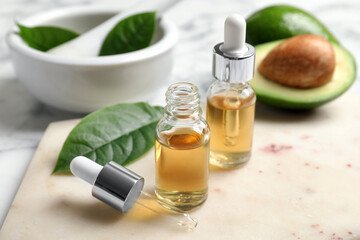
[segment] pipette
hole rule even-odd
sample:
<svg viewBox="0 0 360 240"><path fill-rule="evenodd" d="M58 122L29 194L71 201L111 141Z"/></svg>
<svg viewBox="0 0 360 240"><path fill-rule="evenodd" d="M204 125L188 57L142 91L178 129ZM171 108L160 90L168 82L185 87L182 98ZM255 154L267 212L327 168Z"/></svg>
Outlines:
<svg viewBox="0 0 360 240"><path fill-rule="evenodd" d="M198 221L183 211L162 201L156 199L150 194L142 191L144 184L144 178L124 167L114 162L109 162L103 167L90 159L82 156L77 156L71 162L70 167L72 174L87 182L93 186L92 195L99 200L124 213L128 212L132 208L135 203L142 206L175 223L184 229L190 231L196 228Z"/></svg>

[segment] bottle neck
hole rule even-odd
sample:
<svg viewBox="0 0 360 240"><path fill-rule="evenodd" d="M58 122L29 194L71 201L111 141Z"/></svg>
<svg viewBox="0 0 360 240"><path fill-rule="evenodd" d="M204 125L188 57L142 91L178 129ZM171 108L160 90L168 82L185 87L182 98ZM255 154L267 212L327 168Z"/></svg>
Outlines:
<svg viewBox="0 0 360 240"><path fill-rule="evenodd" d="M194 85L190 83L181 82L177 83L171 85L168 89L166 95L166 100L167 104L165 108L165 117L181 120L195 120L199 119L201 115L200 104L200 97L198 92L198 88Z"/></svg>

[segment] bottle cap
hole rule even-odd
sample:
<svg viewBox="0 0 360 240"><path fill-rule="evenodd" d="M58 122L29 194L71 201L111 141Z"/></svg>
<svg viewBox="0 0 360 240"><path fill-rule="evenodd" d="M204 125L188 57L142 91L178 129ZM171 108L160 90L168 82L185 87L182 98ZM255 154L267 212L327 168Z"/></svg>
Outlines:
<svg viewBox="0 0 360 240"><path fill-rule="evenodd" d="M246 32L246 23L244 18L238 14L234 14L227 17L224 28L224 42L216 45L213 50L213 74L216 79L234 83L246 82L252 79L254 75L255 53L254 47L245 42Z"/></svg>
<svg viewBox="0 0 360 240"><path fill-rule="evenodd" d="M139 196L144 185L144 178L124 167L114 162L109 162L103 167L95 162L83 156L80 156L73 159L70 165L71 172L76 176L93 185L92 194L93 196L116 209L124 213L130 210Z"/></svg>

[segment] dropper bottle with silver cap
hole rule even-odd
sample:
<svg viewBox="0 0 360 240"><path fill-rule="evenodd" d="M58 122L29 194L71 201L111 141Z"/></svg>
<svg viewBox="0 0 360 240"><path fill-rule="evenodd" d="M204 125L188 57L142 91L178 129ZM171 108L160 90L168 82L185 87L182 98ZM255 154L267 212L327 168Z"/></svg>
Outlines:
<svg viewBox="0 0 360 240"><path fill-rule="evenodd" d="M160 202L150 194L142 191L144 184L144 178L124 167L114 162L107 163L104 167L89 159L83 156L77 156L71 162L70 167L72 174L93 185L92 191L92 195L99 200L124 213L126 213L132 208L135 203L161 216L183 228L185 230L190 231L195 229L197 225L197 220L181 210L164 202Z"/></svg>
<svg viewBox="0 0 360 240"><path fill-rule="evenodd" d="M211 131L210 150L210 163L221 168L233 168L238 167L244 164L250 159L251 153L253 131L255 108L256 96L254 91L248 83L254 76L255 50L253 46L245 43L246 29L246 23L244 18L238 14L228 16L225 22L224 37L224 42L215 45L213 52L213 75L217 80L209 87L207 98L207 108L206 119L209 125Z"/></svg>

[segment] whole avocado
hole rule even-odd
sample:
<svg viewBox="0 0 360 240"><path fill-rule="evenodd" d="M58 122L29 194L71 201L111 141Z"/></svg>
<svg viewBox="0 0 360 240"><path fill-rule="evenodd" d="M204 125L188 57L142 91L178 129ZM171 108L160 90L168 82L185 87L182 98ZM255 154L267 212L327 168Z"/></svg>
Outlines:
<svg viewBox="0 0 360 240"><path fill-rule="evenodd" d="M283 39L302 34L309 33L321 36L325 38L331 42L339 44L339 43L329 31L320 21L310 14L298 8L287 5L275 5L273 6L267 7L254 13L247 18L247 33L246 42L255 45L262 43Z"/></svg>

